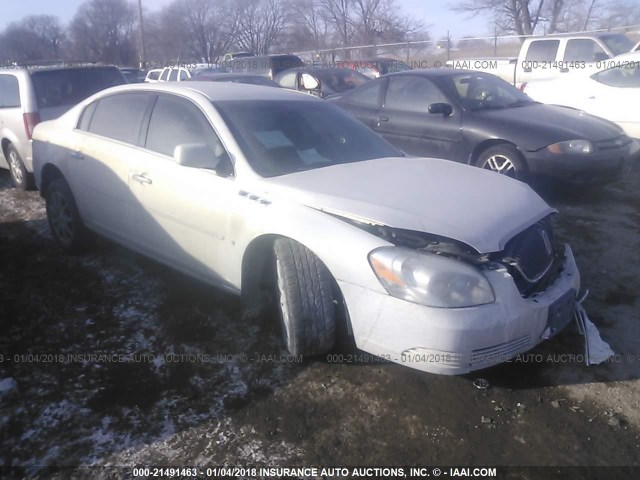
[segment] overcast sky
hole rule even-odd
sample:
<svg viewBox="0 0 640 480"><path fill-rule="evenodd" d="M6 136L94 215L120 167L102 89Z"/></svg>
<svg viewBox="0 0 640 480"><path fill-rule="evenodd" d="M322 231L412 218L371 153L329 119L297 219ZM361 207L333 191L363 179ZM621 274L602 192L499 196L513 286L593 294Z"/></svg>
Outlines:
<svg viewBox="0 0 640 480"><path fill-rule="evenodd" d="M404 12L424 20L425 24L430 26L429 31L432 37L436 40L450 31L454 41L466 35L487 35L491 30L490 19L479 16L472 18L466 15L456 13L449 10L449 4L456 0L396 0ZM68 22L74 15L78 7L85 0L0 0L0 28L4 28L7 23L20 19L25 16L35 14L50 14L58 16L63 22ZM145 8L156 10L171 2L171 0L142 0Z"/></svg>

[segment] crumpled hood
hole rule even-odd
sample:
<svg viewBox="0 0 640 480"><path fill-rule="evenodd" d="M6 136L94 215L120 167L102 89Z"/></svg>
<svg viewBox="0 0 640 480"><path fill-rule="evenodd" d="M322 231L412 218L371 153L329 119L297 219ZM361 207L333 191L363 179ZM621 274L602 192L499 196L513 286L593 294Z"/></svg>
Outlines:
<svg viewBox="0 0 640 480"><path fill-rule="evenodd" d="M439 235L466 243L481 253L500 251L510 238L554 211L528 185L492 172L444 160L424 158L385 158L321 168L262 180L267 193L275 199L279 197L330 213L363 219L392 227L424 232Z"/></svg>

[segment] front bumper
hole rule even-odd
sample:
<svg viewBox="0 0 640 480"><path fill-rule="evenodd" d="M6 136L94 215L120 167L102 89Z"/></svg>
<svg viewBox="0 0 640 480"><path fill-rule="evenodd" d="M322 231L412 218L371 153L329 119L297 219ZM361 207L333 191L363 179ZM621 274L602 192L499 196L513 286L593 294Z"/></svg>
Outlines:
<svg viewBox="0 0 640 480"><path fill-rule="evenodd" d="M530 172L534 177L549 178L575 184L594 184L605 183L619 179L630 170L633 157L638 154L639 145L635 142L631 142L622 148L606 150L583 155L573 154L553 154L544 149L534 152L526 152L525 155Z"/></svg>
<svg viewBox="0 0 640 480"><path fill-rule="evenodd" d="M530 349L549 336L549 308L572 291L578 293L580 286L580 278L571 249L566 245L564 269L554 284L544 291L529 298L522 298L507 270L501 269L485 273L495 292L496 299L494 303L476 307L448 309L422 306L342 281L338 282L346 301L357 348L385 359L427 372L442 374L462 374L501 363Z"/></svg>

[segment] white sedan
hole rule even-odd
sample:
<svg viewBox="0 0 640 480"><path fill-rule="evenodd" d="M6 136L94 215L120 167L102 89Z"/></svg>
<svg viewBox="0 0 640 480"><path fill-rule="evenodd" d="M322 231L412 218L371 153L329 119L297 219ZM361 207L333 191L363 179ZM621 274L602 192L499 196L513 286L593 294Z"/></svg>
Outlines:
<svg viewBox="0 0 640 480"><path fill-rule="evenodd" d="M242 295L250 303L271 291L279 310L284 342L293 355L323 354L333 347L338 330L349 332L361 350L428 372L458 374L500 363L554 335L571 320L580 279L570 248L555 244L551 219L555 211L525 184L491 172L443 160L406 157L371 130L330 103L297 92L250 85L192 82L129 86L108 89L86 100L55 121L39 123L34 132L34 175L46 202L48 219L54 238L64 251L72 252L82 248L87 228L203 281Z"/></svg>
<svg viewBox="0 0 640 480"><path fill-rule="evenodd" d="M528 83L524 88L524 92L537 101L545 103L572 107L617 123L629 137L640 139L640 52L633 52L599 62L600 66L598 71L575 70L558 79Z"/></svg>

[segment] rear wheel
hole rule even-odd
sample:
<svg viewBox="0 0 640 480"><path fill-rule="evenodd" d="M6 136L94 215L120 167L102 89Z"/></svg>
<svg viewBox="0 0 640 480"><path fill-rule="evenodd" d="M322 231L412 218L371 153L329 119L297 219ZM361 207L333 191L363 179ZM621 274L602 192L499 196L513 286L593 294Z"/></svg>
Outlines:
<svg viewBox="0 0 640 480"><path fill-rule="evenodd" d="M522 181L527 181L528 177L526 164L519 151L514 146L507 144L502 144L487 149L480 154L476 162L476 166Z"/></svg>
<svg viewBox="0 0 640 480"><path fill-rule="evenodd" d="M15 148L12 144L9 144L7 148L7 160L9 167L11 178L16 188L23 190L29 190L33 188L33 179L31 174L27 170L20 156Z"/></svg>
<svg viewBox="0 0 640 480"><path fill-rule="evenodd" d="M274 246L276 269L277 305L280 315L283 336L287 348L292 355L316 355L328 352L334 346L336 333L336 306L334 302L332 276L320 259L304 246L291 239L276 239Z"/></svg>
<svg viewBox="0 0 640 480"><path fill-rule="evenodd" d="M67 253L77 253L82 251L85 245L86 235L86 231L79 214L77 208L73 195L67 183L64 179L60 178L51 182L46 191L46 209L49 225L54 238L60 247Z"/></svg>

